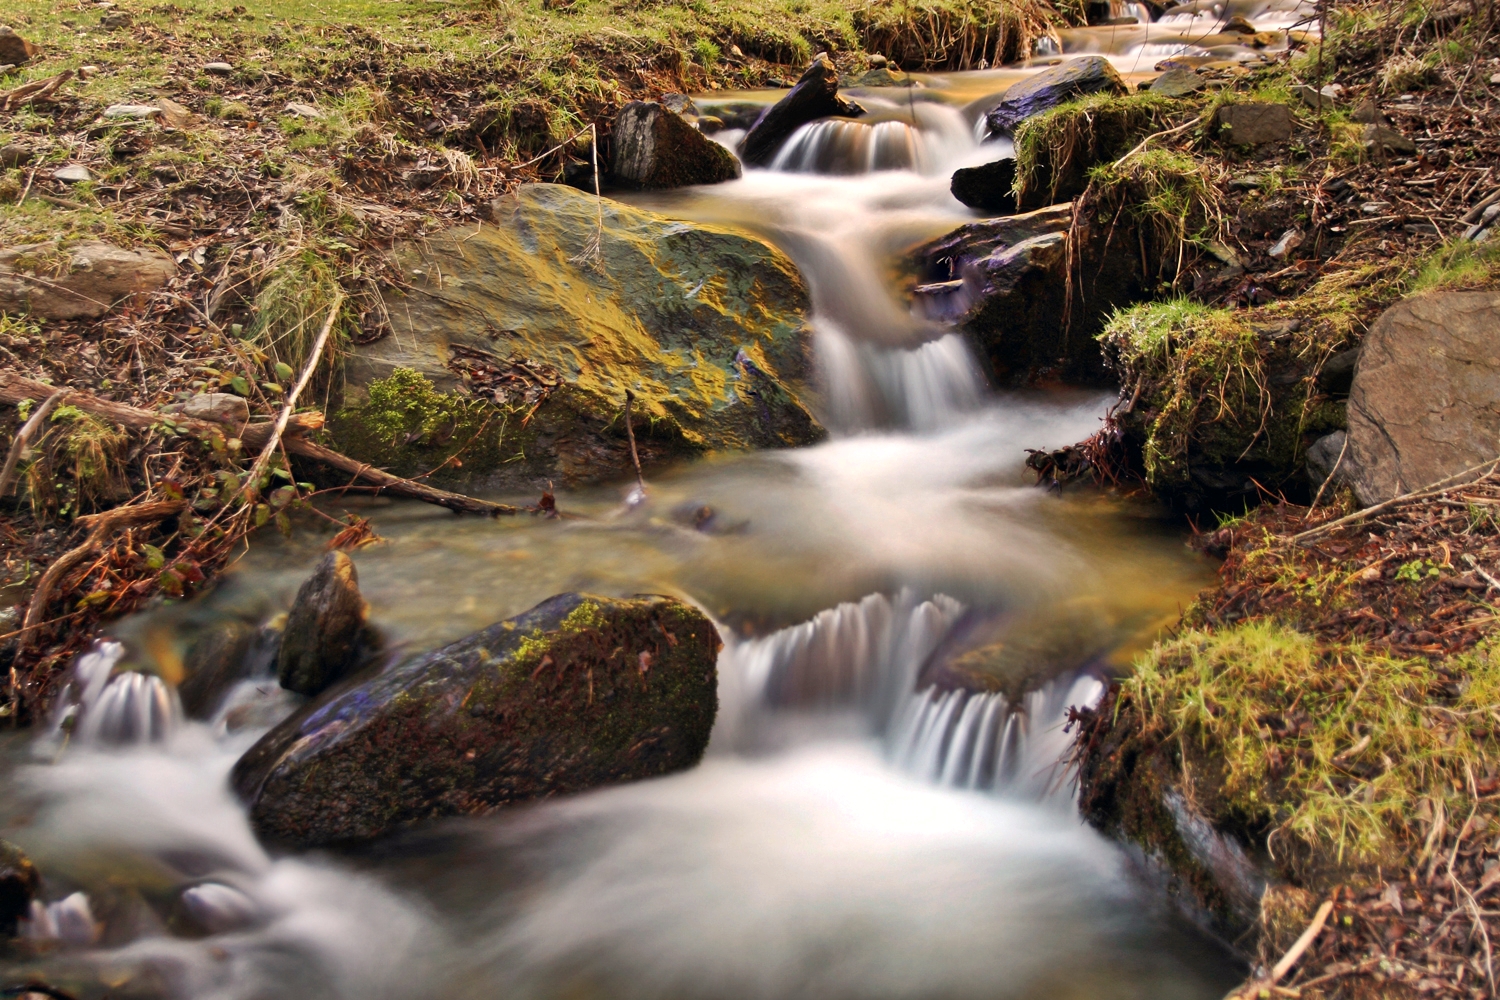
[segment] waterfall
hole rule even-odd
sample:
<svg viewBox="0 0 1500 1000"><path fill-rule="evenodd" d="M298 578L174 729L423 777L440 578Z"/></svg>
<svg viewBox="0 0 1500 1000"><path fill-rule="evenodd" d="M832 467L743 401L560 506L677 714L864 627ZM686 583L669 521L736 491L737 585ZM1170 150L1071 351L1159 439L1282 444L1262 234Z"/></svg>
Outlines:
<svg viewBox="0 0 1500 1000"><path fill-rule="evenodd" d="M975 140L961 113L957 109L929 101L914 101L909 94L906 102L873 98L861 98L875 108L869 117L860 119L824 119L803 125L788 138L770 164L773 171L843 176L902 170L926 174L940 173L951 167L953 158L973 148Z"/></svg>
<svg viewBox="0 0 1500 1000"><path fill-rule="evenodd" d="M851 339L836 323L819 323L816 346L826 394L826 422L834 429L842 432L891 426L926 432L947 427L981 407L985 394L984 381L967 343L960 334L949 334L911 349L890 348Z"/></svg>
<svg viewBox="0 0 1500 1000"><path fill-rule="evenodd" d="M1101 680L1088 674L1056 679L1027 694L1013 707L1003 693L929 689L913 694L887 743L893 760L920 777L950 787L994 791L1005 790L1037 799L1072 798L1063 770L1071 735L1063 731L1069 707L1093 707L1105 691Z"/></svg>
<svg viewBox="0 0 1500 1000"><path fill-rule="evenodd" d="M721 725L737 738L760 711L857 709L882 738L891 761L918 777L948 787L1015 794L1034 799L1072 799L1063 770L1071 735L1063 731L1069 707L1092 707L1103 694L1104 684L1090 673L1057 678L1022 696L1014 706L1002 693L914 688L922 666L959 620L964 605L942 594L919 602L909 589L891 598L878 593L825 610L807 621L756 639L736 640L730 633L720 657Z"/></svg>
<svg viewBox="0 0 1500 1000"><path fill-rule="evenodd" d="M86 744L132 744L165 741L179 727L182 716L181 702L175 690L158 676L132 671L114 672L126 653L118 642L100 641L76 659L72 676L57 700L59 708L54 717L53 734L57 735L70 725L75 739Z"/></svg>

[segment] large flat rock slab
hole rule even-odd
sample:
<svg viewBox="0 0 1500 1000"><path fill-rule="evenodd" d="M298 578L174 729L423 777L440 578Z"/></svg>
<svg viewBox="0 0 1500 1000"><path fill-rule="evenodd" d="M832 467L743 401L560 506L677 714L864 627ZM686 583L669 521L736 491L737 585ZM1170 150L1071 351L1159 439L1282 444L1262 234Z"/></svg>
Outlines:
<svg viewBox="0 0 1500 1000"><path fill-rule="evenodd" d="M1363 504L1374 504L1429 485L1500 455L1500 291L1432 293L1404 300L1388 309L1367 334L1355 372L1348 405L1349 451L1344 472Z"/></svg>

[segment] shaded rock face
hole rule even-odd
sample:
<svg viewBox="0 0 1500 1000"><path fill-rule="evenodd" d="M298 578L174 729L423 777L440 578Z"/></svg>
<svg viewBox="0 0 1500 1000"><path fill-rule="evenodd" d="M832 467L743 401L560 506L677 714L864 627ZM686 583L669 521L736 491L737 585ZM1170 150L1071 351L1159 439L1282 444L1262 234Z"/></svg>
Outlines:
<svg viewBox="0 0 1500 1000"><path fill-rule="evenodd" d="M312 575L299 589L288 617L277 660L277 676L282 687L303 695L316 695L351 673L358 665L367 646L367 606L359 591L357 573L351 559L343 552L335 551L325 555Z"/></svg>
<svg viewBox="0 0 1500 1000"><path fill-rule="evenodd" d="M22 65L41 52L40 47L30 42L7 27L0 27L0 64Z"/></svg>
<svg viewBox="0 0 1500 1000"><path fill-rule="evenodd" d="M786 139L801 126L819 119L831 117L860 117L866 112L858 104L844 100L838 94L838 75L832 61L823 56L814 61L787 95L764 114L748 132L741 145L741 157L745 163L757 166L769 165Z"/></svg>
<svg viewBox="0 0 1500 1000"><path fill-rule="evenodd" d="M40 875L30 860L18 847L0 839L0 941L17 935L17 922L28 915L31 903L40 889Z"/></svg>
<svg viewBox="0 0 1500 1000"><path fill-rule="evenodd" d="M754 237L725 228L678 222L605 199L602 235L597 266L585 255L597 227L595 198L561 185L527 185L493 204L493 222L444 232L398 254L413 287L403 295L388 296L392 335L352 349L346 360L346 406L329 423L339 450L401 475L425 474L462 449L460 466L445 464L432 481L529 491L550 481L569 486L629 475L632 465L622 414L626 389L632 389L634 431L644 465L711 450L798 446L823 436L805 400L812 398L812 347L807 290L787 256ZM409 386L377 408L370 387L400 369L415 373L470 408L459 418L417 400Z"/></svg>
<svg viewBox="0 0 1500 1000"><path fill-rule="evenodd" d="M958 201L969 207L997 214L1007 214L1016 212L1017 204L1014 189L1016 166L1014 158L1006 158L990 163L956 170L952 176L950 187L951 192Z"/></svg>
<svg viewBox="0 0 1500 1000"><path fill-rule="evenodd" d="M55 320L90 319L104 315L121 297L152 291L162 286L176 271L169 256L155 249L129 250L100 242L83 242L61 252L47 243L0 249L0 311L27 312L41 318Z"/></svg>
<svg viewBox="0 0 1500 1000"><path fill-rule="evenodd" d="M1113 384L1096 337L1112 309L1143 297L1144 287L1136 255L1112 250L1107 229L1086 223L1077 230L1083 288L1069 303L1067 235L1074 216L1072 204L1063 205L967 225L917 250L918 268L932 280L914 289L914 311L928 319L956 323L971 335L985 358L996 386L1018 386L1057 382L1087 386Z"/></svg>
<svg viewBox="0 0 1500 1000"><path fill-rule="evenodd" d="M717 708L716 681L717 632L701 612L673 599L653 596L624 601L569 593L365 681L328 692L266 735L237 763L232 778L259 836L271 842L306 847L362 841L428 818L487 813L507 805L665 774L696 765L705 750Z"/></svg>
<svg viewBox="0 0 1500 1000"><path fill-rule="evenodd" d="M1367 334L1358 358L1348 404L1349 447L1341 477L1351 482L1361 503L1373 504L1422 488L1500 455L1500 291L1435 293L1407 299L1387 309Z"/></svg>
<svg viewBox="0 0 1500 1000"><path fill-rule="evenodd" d="M209 720L232 686L248 675L251 649L258 631L248 623L231 620L213 625L195 638L184 659L185 680L177 687L184 711L190 719Z"/></svg>
<svg viewBox="0 0 1500 1000"><path fill-rule="evenodd" d="M1104 56L1091 55L1073 59L1042 71L1015 85L1005 92L1003 100L986 114L986 122L991 134L1009 134L1023 120L1078 96L1100 92L1124 95L1129 90L1125 82Z"/></svg>
<svg viewBox="0 0 1500 1000"><path fill-rule="evenodd" d="M1175 757L1176 740L1165 746L1145 738L1135 726L1114 721L1115 702L1113 693L1098 708L1084 713L1079 738L1078 798L1080 815L1096 829L1125 846L1162 880L1164 892L1178 908L1231 943L1254 933L1259 921L1262 896L1275 880L1268 860L1251 851L1233 834L1217 828L1178 787L1185 766L1211 767L1211 762L1196 757L1187 764Z"/></svg>
<svg viewBox="0 0 1500 1000"><path fill-rule="evenodd" d="M662 189L693 185L712 184L734 179L741 175L740 165L726 148L707 138L671 110L657 103L633 102L624 107L616 118L612 131L612 170L615 183L643 189Z"/></svg>

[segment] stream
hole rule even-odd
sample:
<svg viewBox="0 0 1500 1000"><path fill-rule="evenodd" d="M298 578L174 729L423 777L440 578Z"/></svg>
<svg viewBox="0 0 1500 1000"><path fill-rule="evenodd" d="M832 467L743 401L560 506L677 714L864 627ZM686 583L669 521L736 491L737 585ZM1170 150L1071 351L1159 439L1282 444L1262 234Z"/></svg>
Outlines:
<svg viewBox="0 0 1500 1000"><path fill-rule="evenodd" d="M1067 707L1088 705L1210 577L1160 512L1141 504L1037 490L1022 467L1026 448L1063 447L1093 433L1113 393L992 393L963 337L914 318L901 299L900 254L975 217L947 193L952 169L995 159L1004 143L980 144L969 109L1027 72L1004 69L918 76L921 88L850 91L873 112L869 123L822 122L803 127L769 168L725 185L628 199L677 218L744 227L783 247L811 285L826 443L794 451L718 456L651 473L644 502L617 485L560 494L568 518L458 519L433 507L385 500L352 501L385 541L353 554L372 617L401 654L433 649L565 591L677 594L720 623L720 710L706 760L690 772L422 829L353 853L272 856L257 843L225 779L236 758L295 703L268 675L240 684L212 723L183 722L170 689L138 674L128 700L159 737L123 746L90 739L87 715L72 737L16 734L0 742L0 834L24 847L47 877L46 901L27 924L32 953L0 962L0 982L39 975L82 996L221 998L721 998L948 998L1214 1000L1243 977L1243 965L1167 908L1148 873L1078 818L1065 760ZM119 622L111 637L137 649L179 648L199 630L227 616L262 620L284 609L322 551L327 534L312 525L257 542L210 597ZM1124 71L1145 70L1192 27L1182 23L1064 33L1064 51L1106 50ZM987 688L931 687L931 671L976 648L986 649ZM107 642L79 661L77 685L106 680L120 648ZM701 95L698 106L778 98L768 93ZM1291 24L1290 9L1260 3L1251 13Z"/></svg>

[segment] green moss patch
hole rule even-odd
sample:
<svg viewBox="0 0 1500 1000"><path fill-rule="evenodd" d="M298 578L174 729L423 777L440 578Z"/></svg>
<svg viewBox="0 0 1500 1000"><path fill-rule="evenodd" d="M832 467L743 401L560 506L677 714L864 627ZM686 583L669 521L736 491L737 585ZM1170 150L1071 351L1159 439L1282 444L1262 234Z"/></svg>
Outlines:
<svg viewBox="0 0 1500 1000"><path fill-rule="evenodd" d="M1146 135L1159 129L1172 111L1181 108L1183 104L1148 92L1121 96L1101 92L1073 100L1023 121L1017 128L1014 138L1017 171L1015 188L1019 207L1034 208L1070 200L1081 194L1089 183L1090 171L1123 155Z"/></svg>

